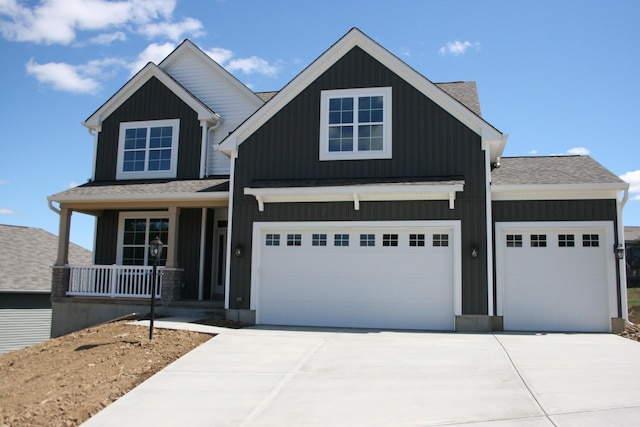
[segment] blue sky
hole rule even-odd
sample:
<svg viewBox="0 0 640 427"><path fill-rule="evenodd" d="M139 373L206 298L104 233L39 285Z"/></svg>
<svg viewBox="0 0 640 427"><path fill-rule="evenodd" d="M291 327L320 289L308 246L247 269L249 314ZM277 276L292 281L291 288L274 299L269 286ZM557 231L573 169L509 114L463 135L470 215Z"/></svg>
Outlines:
<svg viewBox="0 0 640 427"><path fill-rule="evenodd" d="M254 91L279 90L351 28L357 27L433 82L473 80L478 85L483 117L497 128L510 135L504 155L588 154L631 184L630 198L623 212L626 225L640 225L640 138L633 125L640 115L640 53L640 2L634 0L592 1L427 1L327 0L315 4L298 1L182 0L57 0L35 1L0 0L0 51L2 55L0 113L3 132L0 141L0 224L25 225L58 233L58 216L47 207L47 196L86 182L91 175L93 139L81 124L149 60L157 63L185 38L189 38ZM94 218L74 213L71 240L92 250Z"/></svg>

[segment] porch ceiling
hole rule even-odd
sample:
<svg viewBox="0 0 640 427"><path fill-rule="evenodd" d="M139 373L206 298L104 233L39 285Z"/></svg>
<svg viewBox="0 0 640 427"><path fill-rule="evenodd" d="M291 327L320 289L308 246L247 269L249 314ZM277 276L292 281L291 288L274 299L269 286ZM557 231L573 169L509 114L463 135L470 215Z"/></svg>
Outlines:
<svg viewBox="0 0 640 427"><path fill-rule="evenodd" d="M48 197L49 202L55 202L68 209L89 214L96 214L107 209L166 208L171 206L184 207L214 207L227 206L229 199L229 178L220 179L186 180L132 181L124 181L100 183L92 182L58 193Z"/></svg>

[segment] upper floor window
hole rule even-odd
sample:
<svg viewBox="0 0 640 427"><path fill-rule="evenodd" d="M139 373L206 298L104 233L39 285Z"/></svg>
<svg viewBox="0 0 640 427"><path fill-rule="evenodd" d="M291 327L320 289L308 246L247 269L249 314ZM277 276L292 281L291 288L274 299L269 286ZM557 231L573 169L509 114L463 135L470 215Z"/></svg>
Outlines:
<svg viewBox="0 0 640 427"><path fill-rule="evenodd" d="M118 150L118 162L117 179L156 178L174 178L176 174L176 167L178 147L179 119L165 120L138 122L125 122L120 124L120 130Z"/></svg>
<svg viewBox="0 0 640 427"><path fill-rule="evenodd" d="M378 159L391 158L391 87L377 88L351 89L323 91L321 97L320 134L320 160Z"/></svg>

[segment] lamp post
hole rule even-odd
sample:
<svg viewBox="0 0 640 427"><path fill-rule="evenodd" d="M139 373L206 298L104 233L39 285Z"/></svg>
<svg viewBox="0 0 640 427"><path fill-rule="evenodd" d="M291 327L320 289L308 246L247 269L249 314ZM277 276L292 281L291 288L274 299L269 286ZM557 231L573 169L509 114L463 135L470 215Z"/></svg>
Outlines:
<svg viewBox="0 0 640 427"><path fill-rule="evenodd" d="M154 314L155 302L155 297L157 282L157 266L158 260L162 253L163 247L163 243L157 235L149 244L149 255L153 261L153 266L151 284L151 299L150 318L150 322L149 339L152 340L153 334Z"/></svg>

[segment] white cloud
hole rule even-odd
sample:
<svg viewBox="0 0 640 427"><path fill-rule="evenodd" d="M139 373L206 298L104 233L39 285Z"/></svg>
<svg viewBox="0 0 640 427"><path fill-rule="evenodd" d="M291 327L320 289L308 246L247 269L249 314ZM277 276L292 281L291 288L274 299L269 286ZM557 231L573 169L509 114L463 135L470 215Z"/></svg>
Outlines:
<svg viewBox="0 0 640 427"><path fill-rule="evenodd" d="M9 208L1 208L0 206L0 215L14 215L19 213L19 212Z"/></svg>
<svg viewBox="0 0 640 427"><path fill-rule="evenodd" d="M409 48L405 47L401 47L400 51L400 55L406 57L411 57L411 52Z"/></svg>
<svg viewBox="0 0 640 427"><path fill-rule="evenodd" d="M534 150L536 149L532 150L527 154L531 155L535 155L534 156L538 154L538 150Z"/></svg>
<svg viewBox="0 0 640 427"><path fill-rule="evenodd" d="M630 184L629 192L632 196L632 200L640 200L640 170L633 171L627 172L620 176L620 178Z"/></svg>
<svg viewBox="0 0 640 427"><path fill-rule="evenodd" d="M38 64L31 59L26 65L27 73L33 76L40 82L52 85L54 89L74 93L91 93L95 91L100 87L99 83L95 78L87 76L83 76L78 67L69 64L63 63L52 62L44 64Z"/></svg>
<svg viewBox="0 0 640 427"><path fill-rule="evenodd" d="M567 154L572 155L589 155L591 151L584 147L575 147L567 150Z"/></svg>
<svg viewBox="0 0 640 427"><path fill-rule="evenodd" d="M224 66L224 64L228 62L233 56L233 52L229 50L224 48L220 48L216 47L204 52L219 64Z"/></svg>
<svg viewBox="0 0 640 427"><path fill-rule="evenodd" d="M79 186L80 184L74 181L72 181L68 184L68 188L73 188Z"/></svg>
<svg viewBox="0 0 640 427"><path fill-rule="evenodd" d="M127 38L126 33L119 31L111 33L103 33L90 39L89 38L89 43L94 44L105 45L109 45L116 41L125 41Z"/></svg>
<svg viewBox="0 0 640 427"><path fill-rule="evenodd" d="M7 180L0 179L0 185L9 185L10 182Z"/></svg>
<svg viewBox="0 0 640 427"><path fill-rule="evenodd" d="M124 0L118 1L96 0L43 0L36 7L20 0L0 0L0 33L5 38L13 41L68 45L75 40L78 31L101 31L111 28L117 27L145 25L155 20L166 20L170 18L175 8L176 0Z"/></svg>
<svg viewBox="0 0 640 427"><path fill-rule="evenodd" d="M139 71L150 62L157 64L161 62L165 57L175 49L176 45L170 42L162 44L152 43L140 53L135 61L129 64L128 67L132 75Z"/></svg>
<svg viewBox="0 0 640 427"><path fill-rule="evenodd" d="M184 21L175 23L165 22L150 23L142 26L140 32L150 38L161 37L165 37L175 42L178 42L182 40L186 34L188 34L195 37L204 34L203 25L200 21L194 18L186 18Z"/></svg>
<svg viewBox="0 0 640 427"><path fill-rule="evenodd" d="M474 42L466 41L462 42L458 40L452 42L448 42L438 50L441 55L448 55L459 56L465 54L468 49L471 48L479 49L481 45L479 42Z"/></svg>
<svg viewBox="0 0 640 427"><path fill-rule="evenodd" d="M277 67L271 65L264 59L253 56L248 58L232 59L226 67L231 72L240 71L246 74L251 74L255 73L273 76L277 74Z"/></svg>

